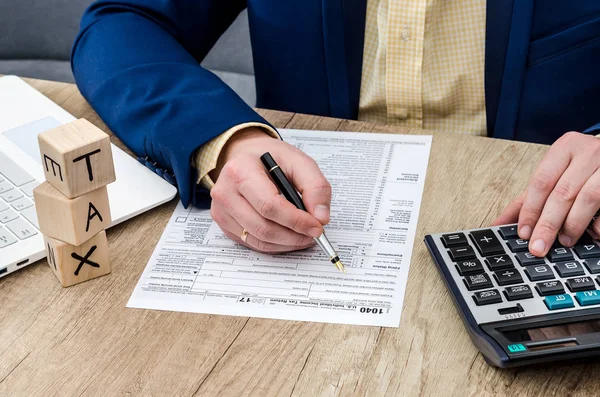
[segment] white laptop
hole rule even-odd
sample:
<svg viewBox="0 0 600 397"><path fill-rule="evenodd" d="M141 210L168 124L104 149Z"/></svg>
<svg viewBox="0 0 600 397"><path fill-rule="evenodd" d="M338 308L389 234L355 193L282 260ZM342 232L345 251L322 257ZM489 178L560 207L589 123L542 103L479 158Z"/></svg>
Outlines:
<svg viewBox="0 0 600 397"><path fill-rule="evenodd" d="M75 118L22 80L14 76L0 77L0 278L46 256L43 239L38 226L32 191L44 178L37 138L37 134L74 120ZM108 189L112 220L112 226L172 199L176 194L176 188L118 148L112 144L112 152L115 166L116 182L108 185Z"/></svg>

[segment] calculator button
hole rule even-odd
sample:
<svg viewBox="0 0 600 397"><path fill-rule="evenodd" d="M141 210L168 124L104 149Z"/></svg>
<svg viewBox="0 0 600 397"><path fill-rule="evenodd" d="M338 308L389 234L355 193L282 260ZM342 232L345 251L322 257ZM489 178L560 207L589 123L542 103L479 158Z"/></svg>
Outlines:
<svg viewBox="0 0 600 397"><path fill-rule="evenodd" d="M485 258L487 265L491 271L495 271L514 267L514 264L512 260L509 255L504 254L502 255L498 255Z"/></svg>
<svg viewBox="0 0 600 397"><path fill-rule="evenodd" d="M517 225L507 225L509 226L504 226L499 228L499 231L502 237L506 240L511 239L518 238L517 227Z"/></svg>
<svg viewBox="0 0 600 397"><path fill-rule="evenodd" d="M589 272L593 274L600 273L600 257L595 257L597 258L589 258L583 261L584 265L585 265Z"/></svg>
<svg viewBox="0 0 600 397"><path fill-rule="evenodd" d="M557 262L573 260L573 255L569 248L562 247L555 247L551 248L547 256L550 261L554 263Z"/></svg>
<svg viewBox="0 0 600 397"><path fill-rule="evenodd" d="M453 233L451 234L446 234L441 236L441 239L443 243L446 248L464 245L468 244L466 236L462 233Z"/></svg>
<svg viewBox="0 0 600 397"><path fill-rule="evenodd" d="M473 296L473 298L478 306L486 305L491 304L498 303L502 302L502 298L498 290L492 289L493 290L480 291L476 292Z"/></svg>
<svg viewBox="0 0 600 397"><path fill-rule="evenodd" d="M585 273L583 267L579 262L575 261L571 261L569 262L560 262L556 264L556 269L561 277L567 277L584 275Z"/></svg>
<svg viewBox="0 0 600 397"><path fill-rule="evenodd" d="M544 301L549 310L554 310L563 309L567 308L574 307L574 302L570 295L566 294L558 294L560 295L547 296Z"/></svg>
<svg viewBox="0 0 600 397"><path fill-rule="evenodd" d="M459 261L457 263L457 268L460 275L463 276L467 274L476 273L480 273L484 271L484 269L481 263L478 259L471 259L473 260Z"/></svg>
<svg viewBox="0 0 600 397"><path fill-rule="evenodd" d="M506 298L510 301L525 299L532 298L533 294L530 286L526 285L520 285L518 286L513 286L507 287L504 291Z"/></svg>
<svg viewBox="0 0 600 397"><path fill-rule="evenodd" d="M543 296L550 295L559 294L564 292L563 286L561 282L557 280L548 281L542 282L536 284L536 288L539 294Z"/></svg>
<svg viewBox="0 0 600 397"><path fill-rule="evenodd" d="M512 239L507 241L507 243L512 252L519 252L528 251L528 246L529 242L528 240L516 239Z"/></svg>
<svg viewBox="0 0 600 397"><path fill-rule="evenodd" d="M578 302L580 306L586 306L591 305L600 304L600 291L596 290L587 291L577 292L574 296Z"/></svg>
<svg viewBox="0 0 600 397"><path fill-rule="evenodd" d="M491 229L485 229L471 232L470 235L478 250L482 256L487 256L495 254L499 254L504 253L504 249L501 244L499 240Z"/></svg>
<svg viewBox="0 0 600 397"><path fill-rule="evenodd" d="M527 251L528 252L518 252L516 255L517 259L522 266L527 266L541 264L545 264L545 262L544 258L540 258Z"/></svg>
<svg viewBox="0 0 600 397"><path fill-rule="evenodd" d="M566 283L569 289L573 292L591 290L595 290L595 285L591 277L579 277L571 279L566 280Z"/></svg>
<svg viewBox="0 0 600 397"><path fill-rule="evenodd" d="M583 259L600 256L600 248L597 244L593 243L588 243L590 244L586 244L576 245L574 248L578 256Z"/></svg>
<svg viewBox="0 0 600 397"><path fill-rule="evenodd" d="M470 291L488 288L493 286L492 282L489 276L485 273L467 275L464 280L465 284Z"/></svg>
<svg viewBox="0 0 600 397"><path fill-rule="evenodd" d="M462 260L472 259L476 256L474 251L472 247L470 246L464 246L460 247L450 248L449 252L452 259L456 262Z"/></svg>
<svg viewBox="0 0 600 397"><path fill-rule="evenodd" d="M554 274L550 266L543 264L545 265L537 265L525 267L525 272L528 278L532 281L539 281L546 280L554 278Z"/></svg>
<svg viewBox="0 0 600 397"><path fill-rule="evenodd" d="M515 284L522 283L523 281L522 277L517 269L508 269L494 272L494 276L498 284L502 286Z"/></svg>

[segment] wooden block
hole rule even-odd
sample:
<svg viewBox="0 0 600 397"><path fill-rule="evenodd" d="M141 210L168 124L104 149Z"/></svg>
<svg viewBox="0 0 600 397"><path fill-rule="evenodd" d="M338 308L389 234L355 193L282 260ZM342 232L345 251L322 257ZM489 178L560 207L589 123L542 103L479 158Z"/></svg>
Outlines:
<svg viewBox="0 0 600 397"><path fill-rule="evenodd" d="M111 217L107 190L105 186L72 199L68 198L46 181L34 189L34 198L40 230L43 234L76 246L80 245L108 227L111 222Z"/></svg>
<svg viewBox="0 0 600 397"><path fill-rule="evenodd" d="M80 246L74 246L47 236L44 236L47 258L48 263L63 287L67 287L76 284L98 277L105 275L111 272L108 253L108 245L105 231L102 231Z"/></svg>
<svg viewBox="0 0 600 397"><path fill-rule="evenodd" d="M115 181L115 175L109 136L85 119L79 119L42 133L38 137L41 156L46 180L69 198L73 198L99 188Z"/></svg>

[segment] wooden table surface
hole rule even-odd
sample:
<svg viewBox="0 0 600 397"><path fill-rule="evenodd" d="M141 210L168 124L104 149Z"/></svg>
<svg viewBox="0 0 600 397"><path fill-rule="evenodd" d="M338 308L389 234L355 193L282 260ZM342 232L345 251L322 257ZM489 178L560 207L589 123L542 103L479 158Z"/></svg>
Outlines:
<svg viewBox="0 0 600 397"><path fill-rule="evenodd" d="M340 325L146 310L126 309L126 304L176 205L174 201L108 230L113 274L68 288L62 288L44 260L0 280L0 396L417 396L480 396L519 395L534 396L599 395L600 379L595 372L600 362L558 364L503 370L488 366L473 345L422 241L425 234L489 225L509 200L524 188L529 175L546 150L546 146L435 132L400 327L390 328ZM359 122L272 111L260 110L261 114L279 128L402 133L425 133L421 131ZM28 79L33 86L78 118L83 117L108 132L107 128L73 85ZM114 136L115 144L124 147Z"/></svg>

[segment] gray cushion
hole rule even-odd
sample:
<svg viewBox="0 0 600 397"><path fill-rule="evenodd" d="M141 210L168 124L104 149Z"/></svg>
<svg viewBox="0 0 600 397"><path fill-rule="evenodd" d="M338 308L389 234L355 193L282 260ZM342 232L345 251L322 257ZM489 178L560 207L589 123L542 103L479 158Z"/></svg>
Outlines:
<svg viewBox="0 0 600 397"><path fill-rule="evenodd" d="M251 75L255 74L254 73L252 53L249 30L247 10L243 10L240 14L207 55L202 63L203 66L212 70L220 70Z"/></svg>
<svg viewBox="0 0 600 397"><path fill-rule="evenodd" d="M70 61L48 60L4 60L0 59L0 74L14 74L23 77L30 77L54 81L73 83L74 79L70 67Z"/></svg>
<svg viewBox="0 0 600 397"><path fill-rule="evenodd" d="M240 73L233 73L225 71L211 70L214 73L233 89L243 100L251 106L256 106L256 89L254 76Z"/></svg>
<svg viewBox="0 0 600 397"><path fill-rule="evenodd" d="M78 31L81 14L93 0L0 0L0 74L15 74L20 76L67 82L74 82L69 63L71 46ZM213 71L237 92L248 104L255 105L256 97L248 22L247 11L243 11L232 25L218 41L202 63L203 66Z"/></svg>
<svg viewBox="0 0 600 397"><path fill-rule="evenodd" d="M93 1L89 0L0 0L0 59L48 59L69 60L70 50L79 28L79 23L84 10Z"/></svg>

